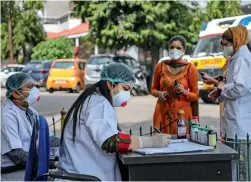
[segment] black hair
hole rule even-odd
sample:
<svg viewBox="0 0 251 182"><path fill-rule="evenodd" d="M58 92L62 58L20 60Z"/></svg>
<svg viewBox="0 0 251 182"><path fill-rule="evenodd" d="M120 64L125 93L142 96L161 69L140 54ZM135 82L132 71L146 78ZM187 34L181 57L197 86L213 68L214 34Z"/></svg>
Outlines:
<svg viewBox="0 0 251 182"><path fill-rule="evenodd" d="M184 50L186 50L186 40L183 36L179 35L176 35L172 37L171 38L168 43L169 46L173 41L180 41L182 45Z"/></svg>
<svg viewBox="0 0 251 182"><path fill-rule="evenodd" d="M102 81L102 80L92 85L91 86L86 88L86 89L77 99L73 104L69 110L66 116L63 127L61 137L61 146L63 142L64 132L66 126L69 122L71 119L73 123L73 143L75 140L76 134L76 130L77 126L79 123L81 113L83 105L88 97L96 93L101 95L105 97L109 102L112 106L112 96L110 92L110 90L107 85L107 81Z"/></svg>

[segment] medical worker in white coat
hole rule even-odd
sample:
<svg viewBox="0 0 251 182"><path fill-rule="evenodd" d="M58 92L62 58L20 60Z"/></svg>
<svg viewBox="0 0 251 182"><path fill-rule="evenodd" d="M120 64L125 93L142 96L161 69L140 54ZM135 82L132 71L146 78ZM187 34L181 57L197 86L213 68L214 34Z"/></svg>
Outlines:
<svg viewBox="0 0 251 182"><path fill-rule="evenodd" d="M23 181L27 158L32 134L32 130L34 125L38 119L38 114L35 109L30 106L38 102L40 98L40 93L38 89L34 86L34 81L28 74L22 73L17 73L12 75L7 79L6 84L6 99L2 105L1 134L1 177L2 181ZM60 143L60 139L55 137L51 134L50 141L51 147L59 147Z"/></svg>
<svg viewBox="0 0 251 182"><path fill-rule="evenodd" d="M135 82L135 77L131 68L124 64L120 63L113 63L104 66L101 75L101 80L95 84L87 88L79 97L71 107L66 117L62 133L59 163L61 170L68 172L95 176L104 181L120 181L121 177L116 158L116 153L121 152L130 151L131 149L149 147L164 147L168 145L170 140L170 135L166 134L157 134L150 137L143 137L133 136L120 132L117 127L118 123L116 112L114 107L125 107L130 99L130 90L132 89Z"/></svg>
<svg viewBox="0 0 251 182"><path fill-rule="evenodd" d="M225 57L231 56L227 63L226 82L220 82L215 90L210 93L208 96L214 100L219 97L219 101L224 101L222 114L221 133L222 136L226 136L228 141L233 143L226 142L225 144L235 149L234 143L236 135L239 143L247 143L247 135L251 136L251 53L249 49L248 32L245 26L241 26L232 27L225 31L222 36L222 41L223 53ZM247 144L239 144L236 150L240 151L240 162L239 166L240 176L240 181L248 181L248 168L249 170L249 174L251 174L251 168L248 167L248 159L250 160L249 163L251 163L251 157L247 155L251 155L251 146L248 150Z"/></svg>

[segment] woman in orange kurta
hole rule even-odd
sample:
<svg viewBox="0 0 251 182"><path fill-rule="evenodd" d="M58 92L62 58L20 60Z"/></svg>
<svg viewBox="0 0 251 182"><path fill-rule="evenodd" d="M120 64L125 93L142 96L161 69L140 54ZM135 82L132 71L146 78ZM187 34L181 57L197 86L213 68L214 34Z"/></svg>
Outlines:
<svg viewBox="0 0 251 182"><path fill-rule="evenodd" d="M196 114L197 117L199 112L195 113L191 110L195 110L199 108L192 108L191 103L193 103L192 105L198 106L198 72L195 66L187 62L182 60L182 56L184 55L186 47L186 40L181 36L173 36L169 42L169 55L171 59L157 64L155 68L154 77L151 91L153 96L158 97L153 119L154 119L154 126L158 128L163 127L162 131L164 133L177 134L177 122L178 118L177 113L181 107L185 112L184 117L186 121L193 118ZM164 127L171 123L173 123L170 126ZM189 133L188 128L186 133Z"/></svg>

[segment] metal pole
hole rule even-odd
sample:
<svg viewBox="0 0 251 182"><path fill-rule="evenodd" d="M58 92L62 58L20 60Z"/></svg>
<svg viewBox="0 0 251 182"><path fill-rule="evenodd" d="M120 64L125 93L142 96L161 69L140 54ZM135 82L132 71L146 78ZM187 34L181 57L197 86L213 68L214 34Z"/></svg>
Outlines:
<svg viewBox="0 0 251 182"><path fill-rule="evenodd" d="M55 121L54 117L52 118L53 124L53 131L55 137L56 135L56 130L55 125Z"/></svg>

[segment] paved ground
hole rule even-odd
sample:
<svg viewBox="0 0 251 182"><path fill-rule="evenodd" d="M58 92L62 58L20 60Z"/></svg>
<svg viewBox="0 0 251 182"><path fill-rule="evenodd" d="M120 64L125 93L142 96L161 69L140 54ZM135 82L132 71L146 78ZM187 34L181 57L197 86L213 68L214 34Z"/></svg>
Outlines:
<svg viewBox="0 0 251 182"><path fill-rule="evenodd" d="M117 112L120 125L123 131L128 132L131 127L132 129L132 134L139 134L139 129L141 125L143 133L148 133L152 124L152 117L154 110L156 102L156 98L149 96L141 96L137 97L133 97L126 108L118 108ZM63 107L68 110L79 94L73 94L66 92L55 92L51 94L47 92L41 92L41 100L35 107L39 112L46 116L49 124L52 124L52 117L54 117L56 122L60 118L60 114L59 116L60 111ZM214 104L205 104L200 100L200 118L202 126L211 125L215 126L219 131L219 106ZM59 137L60 127L60 121L56 125L57 134ZM0 92L2 93L1 100L4 99L5 89Z"/></svg>

